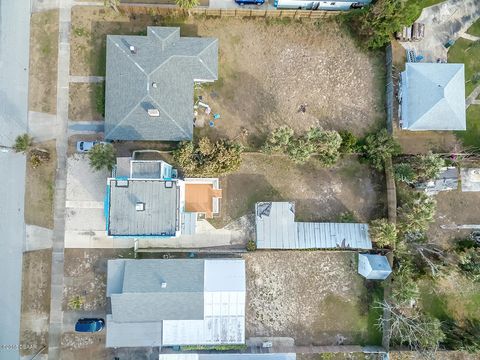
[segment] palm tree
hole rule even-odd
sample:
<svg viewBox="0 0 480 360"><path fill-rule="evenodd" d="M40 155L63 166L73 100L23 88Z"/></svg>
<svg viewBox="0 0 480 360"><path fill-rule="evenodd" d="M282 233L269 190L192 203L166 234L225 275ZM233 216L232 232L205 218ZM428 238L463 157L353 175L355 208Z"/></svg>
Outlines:
<svg viewBox="0 0 480 360"><path fill-rule="evenodd" d="M188 10L193 8L199 5L199 0L176 0L176 5L182 9Z"/></svg>
<svg viewBox="0 0 480 360"><path fill-rule="evenodd" d="M101 143L96 145L88 152L90 161L90 165L93 169L98 171L104 169L111 171L115 164L116 158L116 154L115 149L112 144Z"/></svg>
<svg viewBox="0 0 480 360"><path fill-rule="evenodd" d="M31 137L26 133L25 134L17 136L16 140L15 138L15 143L13 147L14 151L18 153L19 152L21 152L26 153L30 148L32 146L33 138Z"/></svg>

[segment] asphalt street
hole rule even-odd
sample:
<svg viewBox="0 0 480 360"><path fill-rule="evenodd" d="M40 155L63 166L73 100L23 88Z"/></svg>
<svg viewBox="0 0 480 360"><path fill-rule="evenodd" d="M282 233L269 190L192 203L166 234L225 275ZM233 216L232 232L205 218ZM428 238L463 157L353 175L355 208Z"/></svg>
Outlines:
<svg viewBox="0 0 480 360"><path fill-rule="evenodd" d="M0 251L0 280L2 287L0 293L0 360L19 359L18 345L19 341L21 300L22 256L25 238L24 206L25 173L26 161L24 155L11 152L0 152L0 197L2 201L0 207L0 243L2 251ZM12 146L17 135L27 132L29 44L30 0L0 0L0 146Z"/></svg>

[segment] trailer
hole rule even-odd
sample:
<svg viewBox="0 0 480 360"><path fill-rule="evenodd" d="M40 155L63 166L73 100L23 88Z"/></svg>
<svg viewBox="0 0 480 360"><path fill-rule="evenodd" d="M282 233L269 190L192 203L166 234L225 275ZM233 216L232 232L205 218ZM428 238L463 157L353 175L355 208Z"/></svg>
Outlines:
<svg viewBox="0 0 480 360"><path fill-rule="evenodd" d="M304 0L274 0L274 4L275 8L279 9L312 10L324 10L345 11L358 8L361 8L371 3L371 0L359 0L355 1L349 0L322 1Z"/></svg>

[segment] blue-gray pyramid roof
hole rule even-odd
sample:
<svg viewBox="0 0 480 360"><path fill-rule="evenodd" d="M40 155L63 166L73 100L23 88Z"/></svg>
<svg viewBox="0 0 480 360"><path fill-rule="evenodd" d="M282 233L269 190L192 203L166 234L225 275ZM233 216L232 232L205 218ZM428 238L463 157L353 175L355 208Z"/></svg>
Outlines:
<svg viewBox="0 0 480 360"><path fill-rule="evenodd" d="M402 74L402 127L409 130L466 130L465 86L464 64L424 63L406 63L406 69Z"/></svg>
<svg viewBox="0 0 480 360"><path fill-rule="evenodd" d="M218 75L218 40L213 38L202 38L180 37L180 27L148 27L146 36L107 35L106 93L105 100L105 138L111 140L155 140L174 141L191 140L193 132L193 100L194 82L215 81ZM151 116L147 113L149 109L157 109L160 116Z"/></svg>

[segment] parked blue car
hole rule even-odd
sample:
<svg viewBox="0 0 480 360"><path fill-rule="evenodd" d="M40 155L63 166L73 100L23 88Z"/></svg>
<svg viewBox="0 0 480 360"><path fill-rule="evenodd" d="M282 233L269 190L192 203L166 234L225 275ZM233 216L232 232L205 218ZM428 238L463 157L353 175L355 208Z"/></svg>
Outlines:
<svg viewBox="0 0 480 360"><path fill-rule="evenodd" d="M239 5L260 5L264 4L265 0L235 0L235 2Z"/></svg>
<svg viewBox="0 0 480 360"><path fill-rule="evenodd" d="M104 320L100 318L82 318L77 321L77 322L75 326L75 331L80 332L98 332L102 330L104 328L105 324Z"/></svg>

